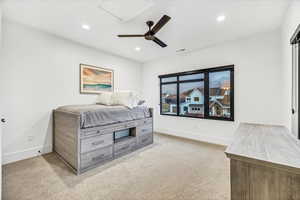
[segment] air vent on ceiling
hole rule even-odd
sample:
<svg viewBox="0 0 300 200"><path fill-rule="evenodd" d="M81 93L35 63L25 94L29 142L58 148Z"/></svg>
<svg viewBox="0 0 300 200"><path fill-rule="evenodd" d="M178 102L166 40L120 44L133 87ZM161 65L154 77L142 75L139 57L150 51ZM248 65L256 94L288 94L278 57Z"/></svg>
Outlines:
<svg viewBox="0 0 300 200"><path fill-rule="evenodd" d="M181 48L181 49L176 50L176 52L183 52L187 50L185 48Z"/></svg>
<svg viewBox="0 0 300 200"><path fill-rule="evenodd" d="M154 5L153 0L100 0L99 8L102 9L114 17L120 20L125 22L130 20L136 17L141 14Z"/></svg>

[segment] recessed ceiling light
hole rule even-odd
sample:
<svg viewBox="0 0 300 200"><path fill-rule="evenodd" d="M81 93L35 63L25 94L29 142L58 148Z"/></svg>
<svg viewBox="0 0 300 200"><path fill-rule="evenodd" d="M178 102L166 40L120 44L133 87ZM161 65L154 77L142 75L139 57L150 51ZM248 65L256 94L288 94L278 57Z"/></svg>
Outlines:
<svg viewBox="0 0 300 200"><path fill-rule="evenodd" d="M139 47L135 47L136 52L137 51L140 51L142 49Z"/></svg>
<svg viewBox="0 0 300 200"><path fill-rule="evenodd" d="M219 22L223 22L226 18L226 16L225 15L221 15L217 17L217 21Z"/></svg>
<svg viewBox="0 0 300 200"><path fill-rule="evenodd" d="M90 26L86 24L84 24L81 26L83 28L81 29L90 30Z"/></svg>

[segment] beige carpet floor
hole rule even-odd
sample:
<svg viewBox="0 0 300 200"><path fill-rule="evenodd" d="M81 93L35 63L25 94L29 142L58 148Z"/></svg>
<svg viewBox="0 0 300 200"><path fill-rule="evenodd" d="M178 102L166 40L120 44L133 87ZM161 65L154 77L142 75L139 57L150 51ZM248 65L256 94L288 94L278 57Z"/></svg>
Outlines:
<svg viewBox="0 0 300 200"><path fill-rule="evenodd" d="M230 190L229 161L224 154L224 147L172 137L155 134L155 144L138 151L78 176L77 176L53 153L9 164L3 167L3 200L230 200Z"/></svg>

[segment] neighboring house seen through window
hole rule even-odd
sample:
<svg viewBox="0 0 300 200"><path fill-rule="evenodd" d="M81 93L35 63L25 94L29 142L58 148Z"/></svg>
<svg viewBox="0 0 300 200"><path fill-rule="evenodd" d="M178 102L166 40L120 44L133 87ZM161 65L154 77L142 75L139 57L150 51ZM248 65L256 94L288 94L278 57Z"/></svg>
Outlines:
<svg viewBox="0 0 300 200"><path fill-rule="evenodd" d="M160 111L161 115L168 115L188 117L234 121L234 65L229 66L219 67L192 71L172 74L163 75L159 76L160 80Z"/></svg>

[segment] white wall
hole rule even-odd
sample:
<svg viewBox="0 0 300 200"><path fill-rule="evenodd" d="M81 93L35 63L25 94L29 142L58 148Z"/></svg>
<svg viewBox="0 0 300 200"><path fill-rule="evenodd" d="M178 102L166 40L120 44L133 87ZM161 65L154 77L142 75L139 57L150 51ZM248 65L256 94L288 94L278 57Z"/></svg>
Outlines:
<svg viewBox="0 0 300 200"><path fill-rule="evenodd" d="M2 124L0 124L0 200L2 199ZM2 7L0 4L0 50L1 52L2 44ZM0 104L0 120L2 117L2 107Z"/></svg>
<svg viewBox="0 0 300 200"><path fill-rule="evenodd" d="M109 54L74 43L40 31L11 22L4 21L3 26L3 49L0 55L0 104L3 108L3 113L7 120L7 123L4 128L3 139L3 151L4 155L3 159L5 163L33 156L38 154L38 150L45 152L51 151L52 147L52 126L51 111L61 105L94 103L96 95L83 95L79 93L79 64L84 63L113 69L115 72L115 88L122 90L131 90L140 92L141 72L141 65L136 62Z"/></svg>
<svg viewBox="0 0 300 200"><path fill-rule="evenodd" d="M148 103L155 108L154 125L156 131L179 136L211 142L211 143L226 144L230 143L234 132L239 122L248 122L274 124L283 124L282 109L282 94L281 55L280 30L257 35L253 37L237 41L228 42L217 46L201 50L184 55L179 55L144 64L143 69L143 94ZM159 82L158 75L218 66L228 65L229 64L235 64L235 122L220 121L164 116L159 116Z"/></svg>
<svg viewBox="0 0 300 200"><path fill-rule="evenodd" d="M283 112L284 120L284 124L290 129L291 129L292 117L291 108L292 76L292 51L290 43L290 39L297 27L300 23L300 2L293 1L290 6L285 17L284 22L282 26L282 44L283 48L282 49L283 61L284 93L283 91L284 100L283 104L284 108L284 114ZM295 136L297 135L294 132Z"/></svg>
<svg viewBox="0 0 300 200"><path fill-rule="evenodd" d="M62 39L16 23L4 21L3 26L3 48L0 54L0 107L8 121L4 127L3 142L4 163L38 155L38 150L49 152L52 148L52 127L51 110L61 105L93 103L95 95L79 95L79 63L85 63L115 69L115 89L141 91L149 105L155 108L154 125L156 131L225 145L229 143L239 122L249 122L287 125L291 122L286 119L288 115L287 108L290 101L285 98L289 90L285 89L283 95L282 79L281 73L285 74L285 79L290 79L286 75L290 73L288 68L283 72L281 68L281 55L280 32L276 31L258 35L242 40L230 42L216 46L186 54L179 55L143 64L142 71L139 63L115 56ZM159 115L159 82L158 75L217 66L235 63L235 122L231 122L162 116ZM294 18L294 25L299 19ZM286 105L283 111L282 104Z"/></svg>

